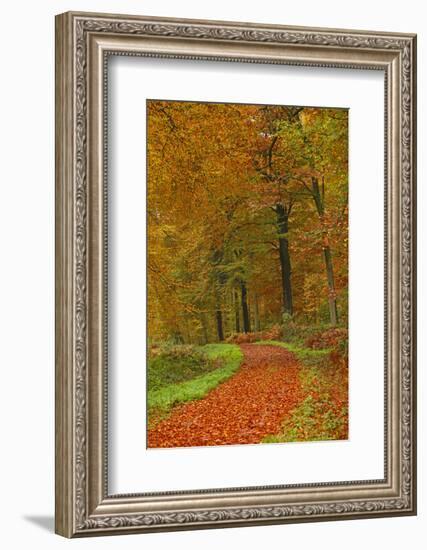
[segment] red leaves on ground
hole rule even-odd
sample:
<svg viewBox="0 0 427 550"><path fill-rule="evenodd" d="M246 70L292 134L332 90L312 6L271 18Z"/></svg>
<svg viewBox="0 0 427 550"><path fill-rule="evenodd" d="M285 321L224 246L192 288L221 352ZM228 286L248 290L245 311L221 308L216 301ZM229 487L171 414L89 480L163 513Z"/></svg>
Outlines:
<svg viewBox="0 0 427 550"><path fill-rule="evenodd" d="M232 444L259 443L265 435L276 433L280 428L283 420L301 399L298 373L299 365L294 355L281 347L257 345L241 345L244 356L244 361L238 372L231 378L210 392L204 399L190 402L177 407L168 419L161 422L154 428L148 432L148 444L149 448L168 447L211 446Z"/></svg>

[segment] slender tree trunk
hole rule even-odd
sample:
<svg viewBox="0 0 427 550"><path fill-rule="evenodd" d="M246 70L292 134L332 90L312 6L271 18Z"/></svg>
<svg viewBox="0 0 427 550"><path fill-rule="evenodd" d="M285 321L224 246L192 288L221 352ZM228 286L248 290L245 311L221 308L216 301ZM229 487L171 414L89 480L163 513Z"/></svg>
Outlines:
<svg viewBox="0 0 427 550"><path fill-rule="evenodd" d="M217 329L217 334L219 342L224 340L223 324L222 313L221 309L217 309L215 312L216 323Z"/></svg>
<svg viewBox="0 0 427 550"><path fill-rule="evenodd" d="M323 250L328 283L328 288L329 292L328 296L330 317L331 324L335 326L338 322L338 315L335 288L333 268L331 252L329 245L326 245Z"/></svg>
<svg viewBox="0 0 427 550"><path fill-rule="evenodd" d="M338 321L338 315L336 295L333 266L331 249L330 248L327 237L327 232L323 229L324 219L324 203L317 178L313 177L312 180L312 189L313 197L322 226L323 234L323 252L326 272L328 285L328 301L329 305L330 321L333 326L337 325Z"/></svg>
<svg viewBox="0 0 427 550"><path fill-rule="evenodd" d="M255 332L259 332L260 330L260 326L259 311L258 296L256 292L254 295L254 318L255 328Z"/></svg>
<svg viewBox="0 0 427 550"><path fill-rule="evenodd" d="M251 331L249 312L247 298L247 291L246 284L242 281L240 282L241 288L241 301L242 305L243 323L243 329L244 333L252 332Z"/></svg>
<svg viewBox="0 0 427 550"><path fill-rule="evenodd" d="M233 293L234 312L235 316L235 331L236 333L240 333L240 318L239 303L239 299L237 290L234 290Z"/></svg>
<svg viewBox="0 0 427 550"><path fill-rule="evenodd" d="M202 313L201 318L200 317L202 327L203 343L206 344L208 343L209 339L208 337L207 322L205 313Z"/></svg>
<svg viewBox="0 0 427 550"><path fill-rule="evenodd" d="M193 344L192 340L192 336L189 327L188 319L187 318L185 323L186 333L187 343L191 345L192 344Z"/></svg>
<svg viewBox="0 0 427 550"><path fill-rule="evenodd" d="M275 209L279 234L279 250L281 273L283 308L285 314L293 315L293 301L292 294L291 271L291 267L288 238L285 236L288 232L288 215L282 203L277 203Z"/></svg>
<svg viewBox="0 0 427 550"><path fill-rule="evenodd" d="M219 341L223 341L224 337L223 318L221 305L222 303L221 294L221 290L223 286L226 281L226 277L221 268L221 261L223 260L224 252L223 248L216 249L212 251L212 262L214 266L214 272L216 281L215 290L215 318L217 330L217 336Z"/></svg>

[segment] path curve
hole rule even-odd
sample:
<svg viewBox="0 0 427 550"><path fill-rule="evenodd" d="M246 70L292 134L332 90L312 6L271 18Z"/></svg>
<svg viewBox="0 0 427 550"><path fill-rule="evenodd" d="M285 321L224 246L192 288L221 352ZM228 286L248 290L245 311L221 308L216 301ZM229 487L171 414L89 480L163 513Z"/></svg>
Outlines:
<svg viewBox="0 0 427 550"><path fill-rule="evenodd" d="M149 448L206 446L252 443L259 443L265 435L279 432L282 422L299 401L300 395L300 387L298 372L300 367L294 355L283 348L276 346L245 344L240 346L244 355L243 363L235 375L215 388L203 399L186 403L176 407L170 416L148 432L148 444Z"/></svg>

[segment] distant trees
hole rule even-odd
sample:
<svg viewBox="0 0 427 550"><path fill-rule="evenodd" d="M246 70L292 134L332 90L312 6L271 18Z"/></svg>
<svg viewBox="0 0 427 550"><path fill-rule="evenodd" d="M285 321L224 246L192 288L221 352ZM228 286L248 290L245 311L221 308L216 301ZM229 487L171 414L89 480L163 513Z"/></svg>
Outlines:
<svg viewBox="0 0 427 550"><path fill-rule="evenodd" d="M284 314L312 322L325 320L325 304L331 325L338 322L339 295L345 297L347 286L347 110L225 104L207 104L183 102L148 101L148 318L150 339L171 339L193 342L221 341L234 332L256 330L282 320ZM346 316L345 306L340 314Z"/></svg>

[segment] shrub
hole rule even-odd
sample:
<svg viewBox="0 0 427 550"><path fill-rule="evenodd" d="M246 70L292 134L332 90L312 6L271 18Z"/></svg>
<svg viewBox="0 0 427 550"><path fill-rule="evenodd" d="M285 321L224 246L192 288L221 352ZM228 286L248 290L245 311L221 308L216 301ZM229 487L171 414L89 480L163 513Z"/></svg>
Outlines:
<svg viewBox="0 0 427 550"><path fill-rule="evenodd" d="M304 325L293 320L283 325L282 330L282 341L294 344L300 347L305 347L305 341L309 338L318 333L327 330L331 325L324 325L320 324L312 325Z"/></svg>
<svg viewBox="0 0 427 550"><path fill-rule="evenodd" d="M205 352L200 348L190 345L166 345L161 347L156 347L152 346L149 352L148 369L148 386L150 390L157 389L172 384L182 382L207 373L218 368L218 361L209 358Z"/></svg>
<svg viewBox="0 0 427 550"><path fill-rule="evenodd" d="M309 337L305 341L305 346L311 349L316 349L337 348L342 345L343 352L346 344L344 343L348 341L348 330L345 328L332 327L324 331L321 331Z"/></svg>
<svg viewBox="0 0 427 550"><path fill-rule="evenodd" d="M229 336L226 341L230 343L240 344L249 343L253 343L258 341L271 340L279 340L282 336L282 327L279 325L273 325L272 327L263 331L246 333L236 333Z"/></svg>

